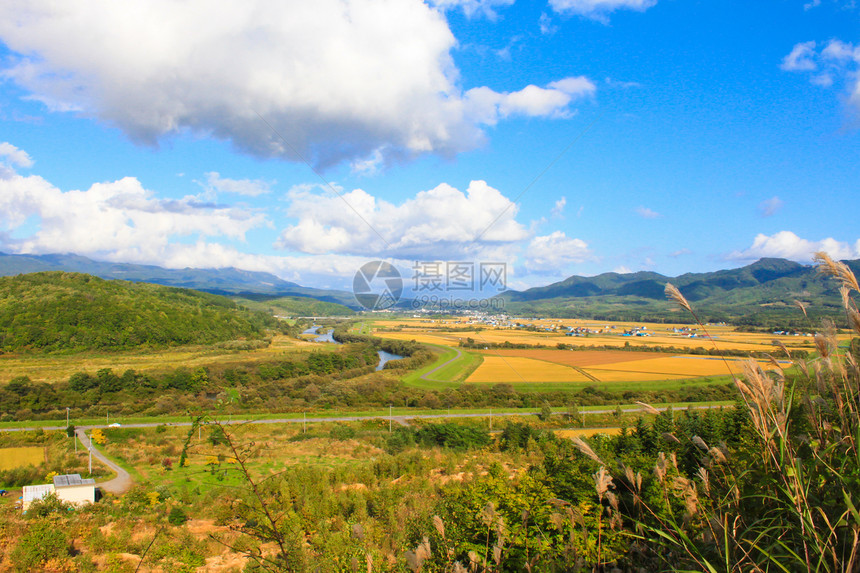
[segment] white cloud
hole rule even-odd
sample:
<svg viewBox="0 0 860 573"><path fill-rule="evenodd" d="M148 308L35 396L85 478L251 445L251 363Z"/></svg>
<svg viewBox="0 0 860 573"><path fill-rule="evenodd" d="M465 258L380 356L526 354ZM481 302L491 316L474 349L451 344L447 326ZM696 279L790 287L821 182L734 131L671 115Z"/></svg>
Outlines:
<svg viewBox="0 0 860 573"><path fill-rule="evenodd" d="M603 22L607 22L610 13L620 9L628 9L642 12L652 7L657 4L657 0L550 0L549 4L555 12L564 13L577 14Z"/></svg>
<svg viewBox="0 0 860 573"><path fill-rule="evenodd" d="M207 237L223 237L242 242L248 231L265 223L265 216L248 210L200 203L190 198L181 200L158 199L135 178L128 177L112 182L94 184L87 190L62 191L41 177L15 175L0 181L0 242L5 250L17 253L42 253L69 252L121 261L161 263L172 246L169 241L197 236L201 240ZM23 232L25 223L36 221L39 229L22 238L13 238L16 232Z"/></svg>
<svg viewBox="0 0 860 573"><path fill-rule="evenodd" d="M13 145L7 142L2 142L0 145L0 160L14 167L31 168L34 162L27 152L19 149Z"/></svg>
<svg viewBox="0 0 860 573"><path fill-rule="evenodd" d="M484 141L483 127L509 116L520 115L561 118L574 114L568 106L596 89L586 78L569 78L542 88L531 86L509 93L499 93L485 86L463 91L451 53L457 43L441 10L417 0L302 0L229 2L225 0L131 0L124 2L101 0L57 4L51 0L9 0L0 4L0 39L13 54L0 78L13 81L55 111L73 110L119 127L134 141L154 145L169 135L188 133L230 141L239 150L257 156L299 160L296 152L314 165L327 166L343 161L362 161L381 153L386 163L430 152L448 156L476 147ZM440 0L440 4L476 13L507 4L504 0Z"/></svg>
<svg viewBox="0 0 860 573"><path fill-rule="evenodd" d="M771 198L763 201L758 206L758 211L762 217L769 217L773 215L783 207L784 203L779 197L775 196Z"/></svg>
<svg viewBox="0 0 860 573"><path fill-rule="evenodd" d="M487 125L494 125L501 119L513 116L552 117L566 117L570 115L569 106L573 101L592 96L596 90L596 86L587 78L581 76L568 78L548 84L546 88L530 85L516 92L500 93L485 87L470 89L465 95L465 106L470 116Z"/></svg>
<svg viewBox="0 0 860 573"><path fill-rule="evenodd" d="M692 254L692 251L688 249L684 248L677 250L669 254L670 257L675 258L682 256Z"/></svg>
<svg viewBox="0 0 860 573"><path fill-rule="evenodd" d="M802 262L811 262L814 253L818 251L825 251L832 257L836 259L851 259L860 257L860 239L853 245L830 238L814 241L804 239L789 231L781 231L772 235L758 234L755 238L751 247L747 249L730 253L727 258L737 260L756 260L763 257L773 257L784 258Z"/></svg>
<svg viewBox="0 0 860 573"><path fill-rule="evenodd" d="M860 113L860 47L832 38L820 51L816 52L817 42L811 41L797 44L784 59L781 68L786 71L801 72L806 72L810 74L810 82L821 87L828 88L839 82L844 82L848 92L848 101Z"/></svg>
<svg viewBox="0 0 860 573"><path fill-rule="evenodd" d="M512 5L515 0L429 0L430 4L444 10L450 10L461 9L467 17L472 17L476 15L482 15L493 20L497 15L495 11L495 7L504 7Z"/></svg>
<svg viewBox="0 0 860 573"><path fill-rule="evenodd" d="M640 217L648 219L652 219L661 217L660 213L656 212L649 208L642 206L636 207L636 212Z"/></svg>
<svg viewBox="0 0 860 573"><path fill-rule="evenodd" d="M206 188L216 192L233 193L246 196L257 196L269 193L271 189L272 182L259 179L254 180L246 179L239 180L226 178L222 178L218 172L209 172L205 174L206 176Z"/></svg>
<svg viewBox="0 0 860 573"><path fill-rule="evenodd" d="M551 17L547 13L543 12L539 18L539 27L541 34L546 35L552 35L558 31L558 27L554 25Z"/></svg>
<svg viewBox="0 0 860 573"><path fill-rule="evenodd" d="M552 216L558 217L562 217L564 209L566 205L566 197L563 196L555 202L554 206L551 211Z"/></svg>
<svg viewBox="0 0 860 573"><path fill-rule="evenodd" d="M810 71L815 70L817 66L814 60L816 43L815 40L796 44L788 55L784 57L780 67L786 71Z"/></svg>
<svg viewBox="0 0 860 573"><path fill-rule="evenodd" d="M555 231L549 235L534 237L527 248L525 266L529 272L538 273L549 273L556 274L570 264L583 262L591 258L591 253L586 242L580 239L568 238L563 231Z"/></svg>
<svg viewBox="0 0 860 573"><path fill-rule="evenodd" d="M529 236L528 230L515 219L518 209L509 199L483 181L472 181L465 193L445 184L420 193L398 205L379 199L360 189L338 194L311 186L297 186L286 195L290 203L286 214L297 219L296 223L284 228L275 246L310 254L331 253L425 259L451 259L488 253L494 249L509 250Z"/></svg>
<svg viewBox="0 0 860 573"><path fill-rule="evenodd" d="M630 274L633 272L629 267L622 265L618 267L617 267L611 271L620 274Z"/></svg>

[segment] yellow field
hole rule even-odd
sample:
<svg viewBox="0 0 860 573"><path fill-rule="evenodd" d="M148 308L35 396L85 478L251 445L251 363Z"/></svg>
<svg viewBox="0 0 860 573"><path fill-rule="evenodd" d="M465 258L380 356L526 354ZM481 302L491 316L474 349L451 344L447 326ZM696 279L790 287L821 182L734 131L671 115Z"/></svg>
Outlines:
<svg viewBox="0 0 860 573"><path fill-rule="evenodd" d="M620 362L648 360L666 356L662 353L654 352L614 350L599 350L595 351L547 349L511 349L495 348L491 349L478 351L482 354L490 356L515 356L543 360L569 366L586 367Z"/></svg>
<svg viewBox="0 0 860 573"><path fill-rule="evenodd" d="M599 434L603 434L611 436L621 434L621 428L613 427L615 428L582 428L568 429L554 430L554 434L560 438L589 437Z"/></svg>
<svg viewBox="0 0 860 573"><path fill-rule="evenodd" d="M620 370L604 370L588 368L582 368L583 372L587 373L601 382L646 382L668 380L677 380L696 377L696 375L662 374L658 373L652 373L632 372Z"/></svg>
<svg viewBox="0 0 860 573"><path fill-rule="evenodd" d="M588 378L572 368L540 360L518 357L485 356L483 363L467 378L467 383L525 382L588 382Z"/></svg>
<svg viewBox="0 0 860 573"><path fill-rule="evenodd" d="M0 471L4 470L8 470L30 465L38 466L45 462L45 450L41 447L12 447L10 448L4 448L0 449Z"/></svg>
<svg viewBox="0 0 860 573"><path fill-rule="evenodd" d="M695 348L700 347L711 349L774 352L773 340L779 340L790 349L814 350L812 336L776 336L770 333L749 333L735 332L734 327L725 325L714 325L706 327L711 338L707 338L698 326L693 332L696 336L691 337L689 332L675 332L691 325L618 322L597 322L590 320L565 319L515 320L498 327L472 321L468 318L438 320L407 318L405 319L373 321L376 328L401 328L399 332L377 332L378 336L452 346L467 338L471 338L478 343L503 343L554 346L560 343L581 346L613 346L621 348L627 345L637 347L662 346L672 346L680 348ZM587 328L592 331L587 337L564 336L567 327ZM550 332L535 332L513 328L513 322L554 330ZM623 336L624 331L644 326L649 336ZM478 332L446 332L446 328L450 329L472 327L482 330Z"/></svg>
<svg viewBox="0 0 860 573"><path fill-rule="evenodd" d="M589 369L594 372L603 371L612 371L646 373L687 377L727 375L727 363L734 375L741 374L743 361L729 359L724 362L722 359L693 356L668 356L645 360L620 362L613 364L606 364ZM773 367L766 361L757 362L765 369L769 369Z"/></svg>

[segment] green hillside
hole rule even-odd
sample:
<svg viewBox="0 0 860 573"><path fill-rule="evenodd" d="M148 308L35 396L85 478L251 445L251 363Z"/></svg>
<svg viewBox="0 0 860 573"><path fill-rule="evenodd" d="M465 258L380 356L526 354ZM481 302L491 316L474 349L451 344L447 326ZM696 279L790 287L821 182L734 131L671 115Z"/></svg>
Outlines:
<svg viewBox="0 0 860 573"><path fill-rule="evenodd" d="M43 272L9 277L0 277L0 351L24 351L29 350L60 351L98 349L127 349L144 345L154 347L187 344L209 343L240 338L260 338L265 328L276 326L276 320L271 316L246 310L224 297L190 290L143 283L105 280L85 274L57 272Z"/></svg>
<svg viewBox="0 0 860 573"><path fill-rule="evenodd" d="M319 300L314 298L294 296L288 296L270 299L263 297L245 297L235 299L245 306L252 309L273 314L295 317L349 316L354 315L355 311L348 307L338 303Z"/></svg>

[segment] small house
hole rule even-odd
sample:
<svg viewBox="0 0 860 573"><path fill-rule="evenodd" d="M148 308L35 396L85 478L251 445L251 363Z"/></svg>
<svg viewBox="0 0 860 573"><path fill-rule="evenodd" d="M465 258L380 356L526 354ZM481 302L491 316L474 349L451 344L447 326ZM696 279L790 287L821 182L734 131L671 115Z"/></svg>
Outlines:
<svg viewBox="0 0 860 573"><path fill-rule="evenodd" d="M27 511L31 503L53 493L62 501L77 506L94 503L96 499L95 488L95 480L91 478L84 479L78 474L54 475L52 484L44 484L24 486L23 493L23 511Z"/></svg>

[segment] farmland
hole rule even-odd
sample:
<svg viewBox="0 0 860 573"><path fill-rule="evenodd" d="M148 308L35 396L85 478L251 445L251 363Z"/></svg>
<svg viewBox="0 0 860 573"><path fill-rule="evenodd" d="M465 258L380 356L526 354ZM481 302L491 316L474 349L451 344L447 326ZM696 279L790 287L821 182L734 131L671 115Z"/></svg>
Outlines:
<svg viewBox="0 0 860 573"><path fill-rule="evenodd" d="M707 332L682 324L656 324L621 322L600 322L570 319L493 319L460 318L439 319L418 318L373 321L376 336L460 349L464 353L479 356L480 364L464 377L465 382L478 384L505 383L524 385L531 389L558 389L566 383L571 389L596 384L639 383L645 387L670 381L724 381L741 373L745 353L772 354L781 358L779 366L759 357L757 363L766 370L790 366L783 351L773 344L776 339L790 352L814 352L812 336L741 332L728 325L708 325ZM446 380L456 379L457 371L449 368ZM722 352L740 356L721 357Z"/></svg>
<svg viewBox="0 0 860 573"><path fill-rule="evenodd" d="M0 449L0 471L13 469L25 466L38 466L45 462L45 450L43 447L24 446L20 447L10 447Z"/></svg>

